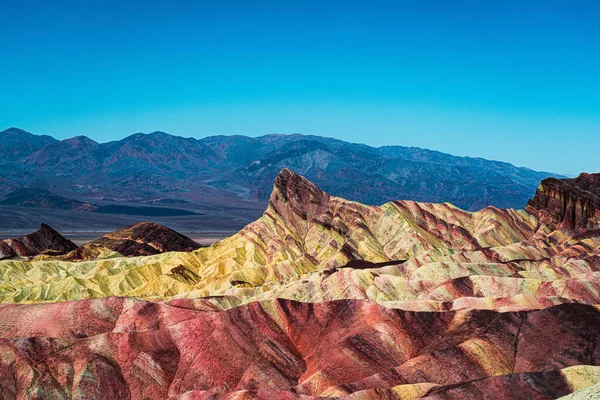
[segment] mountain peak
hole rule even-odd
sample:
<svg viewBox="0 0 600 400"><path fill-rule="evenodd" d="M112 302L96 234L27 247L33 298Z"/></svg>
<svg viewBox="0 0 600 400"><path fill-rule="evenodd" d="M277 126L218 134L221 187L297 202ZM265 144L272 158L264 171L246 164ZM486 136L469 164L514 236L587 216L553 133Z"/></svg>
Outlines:
<svg viewBox="0 0 600 400"><path fill-rule="evenodd" d="M280 194L279 200L284 202L296 200L296 201L300 201L321 202L326 195L322 190L309 180L287 168L283 168L278 174L274 183L274 194Z"/></svg>
<svg viewBox="0 0 600 400"><path fill-rule="evenodd" d="M164 138L171 137L175 138L180 136L177 136L173 135L160 131L154 131L149 133L139 132L132 135L129 137L140 138L151 138L160 137Z"/></svg>
<svg viewBox="0 0 600 400"><path fill-rule="evenodd" d="M66 139L62 142L73 145L82 145L80 144L87 145L91 145L95 146L99 145L99 143L87 137L87 136L86 136L81 135Z"/></svg>
<svg viewBox="0 0 600 400"><path fill-rule="evenodd" d="M39 232L43 232L58 233L49 225L45 223L41 223L40 227Z"/></svg>
<svg viewBox="0 0 600 400"><path fill-rule="evenodd" d="M600 188L600 173L587 173L583 172L576 178L575 179L577 182L584 186L591 186L596 188Z"/></svg>
<svg viewBox="0 0 600 400"><path fill-rule="evenodd" d="M7 136L36 136L31 133L19 128L15 127L12 127L0 132L0 135Z"/></svg>
<svg viewBox="0 0 600 400"><path fill-rule="evenodd" d="M324 208L329 200L330 196L304 177L295 173L289 169L283 168L276 177L272 193L268 204L284 217L293 215L310 220L321 214Z"/></svg>

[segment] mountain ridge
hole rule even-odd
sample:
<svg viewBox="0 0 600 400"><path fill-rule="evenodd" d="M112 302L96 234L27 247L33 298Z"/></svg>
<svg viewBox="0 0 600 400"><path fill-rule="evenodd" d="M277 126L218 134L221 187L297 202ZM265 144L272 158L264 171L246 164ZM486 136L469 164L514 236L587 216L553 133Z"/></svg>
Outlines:
<svg viewBox="0 0 600 400"><path fill-rule="evenodd" d="M198 141L205 141L209 142L218 139L225 139L229 138L238 139L253 139L288 138L301 137L310 139L334 141L341 143L363 146L367 148L380 150L397 149L405 149L413 151L421 151L433 154L448 156L456 159L477 160L499 164L530 171L568 177L568 175L547 171L543 171L524 166L518 166L509 162L500 160L492 159L476 156L462 156L417 146L390 145L374 146L358 142L349 142L332 137L298 133L274 133L255 136L249 136L237 134L227 135L222 134L205 136L198 138L194 136L182 136L162 131L144 132L137 132L126 136L120 139L116 139L107 141L97 141L85 135L78 135L62 139L57 139L50 135L36 134L17 127L10 127L0 132L0 135L7 133L19 133L26 134L38 137L50 138L57 142L71 142L75 139L83 139L101 145L115 144L136 137L166 136Z"/></svg>
<svg viewBox="0 0 600 400"><path fill-rule="evenodd" d="M136 204L157 198L167 201L175 199L189 202L185 207L197 208L226 203L258 207L267 204L273 180L282 168L292 168L334 195L367 204L376 205L399 199L432 202L449 202L473 212L491 204L501 208L523 208L543 178L557 175L514 166L505 162L449 155L441 152L413 147L391 146L374 147L311 135L291 134L274 134L257 137L235 136L211 136L200 139L175 136L159 131L148 134L137 133L118 140L102 143L80 136L59 141L19 131L30 142L29 149L13 150L14 142L2 143L2 137L8 135L6 130L0 134L0 157L4 152L12 156L0 160L0 172L6 172L0 182L0 193L24 187L40 187L59 195L83 202L128 202Z"/></svg>

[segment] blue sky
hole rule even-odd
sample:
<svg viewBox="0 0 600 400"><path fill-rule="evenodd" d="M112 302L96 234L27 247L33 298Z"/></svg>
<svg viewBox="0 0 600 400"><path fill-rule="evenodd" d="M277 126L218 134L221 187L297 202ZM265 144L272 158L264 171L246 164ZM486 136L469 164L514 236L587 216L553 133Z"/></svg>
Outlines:
<svg viewBox="0 0 600 400"><path fill-rule="evenodd" d="M104 142L134 133L160 130L179 135L201 137L216 134L306 133L327 136L379 146L389 144L425 147L454 154L502 160L536 169L571 174L600 171L600 4L596 1L326 1L154 1L0 1L2 20L0 31L0 129L13 126L62 138L83 134Z"/></svg>

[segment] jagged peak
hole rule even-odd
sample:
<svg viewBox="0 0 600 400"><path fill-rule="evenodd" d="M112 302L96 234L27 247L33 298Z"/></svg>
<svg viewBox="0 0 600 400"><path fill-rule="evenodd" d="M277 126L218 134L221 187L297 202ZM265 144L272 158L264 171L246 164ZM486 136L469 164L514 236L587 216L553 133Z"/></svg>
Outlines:
<svg viewBox="0 0 600 400"><path fill-rule="evenodd" d="M0 259L24 256L30 257L38 255L44 252L51 251L59 254L63 254L78 248L75 244L61 235L48 225L43 222L38 230L19 238L0 240Z"/></svg>
<svg viewBox="0 0 600 400"><path fill-rule="evenodd" d="M600 188L600 173L588 173L582 172L575 180L580 183L586 183L594 186Z"/></svg>
<svg viewBox="0 0 600 400"><path fill-rule="evenodd" d="M307 179L289 169L285 168L280 171L275 180L273 190L269 202L270 207L274 207L277 212L283 216L288 216L292 213L304 219L310 219L322 213L323 209L328 203L330 196Z"/></svg>
<svg viewBox="0 0 600 400"><path fill-rule="evenodd" d="M298 201L321 202L329 196L326 193L309 180L287 168L285 168L280 171L275 179L273 192L271 196L271 200L281 201L279 202Z"/></svg>
<svg viewBox="0 0 600 400"><path fill-rule="evenodd" d="M76 247L71 241L67 239L63 236L57 231L49 225L45 223L41 223L39 230L33 233L26 236L27 237L38 236L36 235L42 236L47 239L52 241L56 240L62 242L68 243L68 245L72 245Z"/></svg>
<svg viewBox="0 0 600 400"><path fill-rule="evenodd" d="M42 232L48 232L59 233L49 225L45 223L41 223L39 231Z"/></svg>

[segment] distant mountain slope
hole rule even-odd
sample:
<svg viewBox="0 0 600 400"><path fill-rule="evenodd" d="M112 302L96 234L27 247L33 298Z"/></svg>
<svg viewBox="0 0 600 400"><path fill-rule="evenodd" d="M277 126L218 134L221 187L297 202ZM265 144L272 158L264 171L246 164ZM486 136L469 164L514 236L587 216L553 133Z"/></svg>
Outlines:
<svg viewBox="0 0 600 400"><path fill-rule="evenodd" d="M104 205L92 211L97 213L112 214L136 215L151 216L182 216L197 215L197 213L184 210L160 207L135 207L119 205Z"/></svg>
<svg viewBox="0 0 600 400"><path fill-rule="evenodd" d="M57 195L46 190L37 188L21 188L9 193L4 199L0 201L0 205L9 205L27 207L45 208L69 210L84 211L89 211L97 209L98 207L92 204L83 202Z"/></svg>
<svg viewBox="0 0 600 400"><path fill-rule="evenodd" d="M58 140L46 135L35 135L17 128L10 128L1 132L0 133L0 153L2 156L3 161L11 161L18 160L31 154L47 145L58 143Z"/></svg>
<svg viewBox="0 0 600 400"><path fill-rule="evenodd" d="M12 128L0 134L0 171L18 171L11 174L3 174L0 180L0 190L4 192L22 187L38 187L82 201L126 201L136 203L155 201L185 201L206 206L221 204L266 204L274 177L283 168L292 168L332 194L368 204L375 205L398 199L437 202L449 202L468 210L477 210L489 205L506 208L523 208L538 186L539 181L553 175L546 172L539 172L505 163L477 158L459 157L423 149L395 146L377 148L324 137L301 135L268 135L256 138L240 136L216 136L199 139L178 137L161 132L135 134L118 141L99 143L82 136L61 141Z"/></svg>

